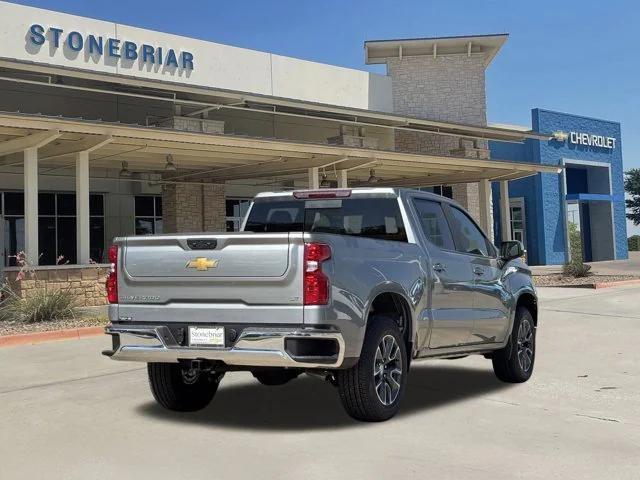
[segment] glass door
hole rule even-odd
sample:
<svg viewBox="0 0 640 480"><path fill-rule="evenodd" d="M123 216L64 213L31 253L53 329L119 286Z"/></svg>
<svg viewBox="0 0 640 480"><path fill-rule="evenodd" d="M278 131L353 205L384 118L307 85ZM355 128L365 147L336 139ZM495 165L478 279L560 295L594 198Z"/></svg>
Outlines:
<svg viewBox="0 0 640 480"><path fill-rule="evenodd" d="M525 212L525 208L523 199L512 199L510 203L510 211L511 225L512 239L522 242L525 248L527 248L526 241L526 231Z"/></svg>

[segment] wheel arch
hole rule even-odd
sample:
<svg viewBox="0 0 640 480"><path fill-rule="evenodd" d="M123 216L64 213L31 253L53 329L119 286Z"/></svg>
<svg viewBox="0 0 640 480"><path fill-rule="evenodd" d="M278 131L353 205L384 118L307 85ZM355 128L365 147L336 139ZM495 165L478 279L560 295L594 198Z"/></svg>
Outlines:
<svg viewBox="0 0 640 480"><path fill-rule="evenodd" d="M531 314L533 318L534 322L534 326L538 326L538 308L537 297L533 292L529 291L523 291L518 297L516 303L516 308L523 307L527 309Z"/></svg>
<svg viewBox="0 0 640 480"><path fill-rule="evenodd" d="M411 356L411 350L414 341L415 321L411 304L405 292L399 285L391 284L381 286L373 292L366 311L366 324L368 329L371 317L377 314L391 316L397 322L404 337L407 348L408 355Z"/></svg>

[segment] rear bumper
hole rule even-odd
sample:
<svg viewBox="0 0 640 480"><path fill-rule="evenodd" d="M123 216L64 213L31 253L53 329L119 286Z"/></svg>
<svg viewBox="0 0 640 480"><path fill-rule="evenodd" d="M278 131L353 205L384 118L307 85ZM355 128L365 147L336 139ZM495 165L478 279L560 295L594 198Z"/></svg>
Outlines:
<svg viewBox="0 0 640 480"><path fill-rule="evenodd" d="M318 368L339 368L344 361L345 345L342 334L336 331L306 328L274 328L260 327L244 329L235 343L230 348L211 348L182 346L176 342L169 328L165 326L141 325L120 325L110 324L105 329L106 333L113 336L113 349L102 353L114 360L167 363L176 363L181 360L204 360L217 361L236 366ZM304 356L294 354L287 347L287 340L321 340L335 342L335 349L331 355L322 356L318 355Z"/></svg>

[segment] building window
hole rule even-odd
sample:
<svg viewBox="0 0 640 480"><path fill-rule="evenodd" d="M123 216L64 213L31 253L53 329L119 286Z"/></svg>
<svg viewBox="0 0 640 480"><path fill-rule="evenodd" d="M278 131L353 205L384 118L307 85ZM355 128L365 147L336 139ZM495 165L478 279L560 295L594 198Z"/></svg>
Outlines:
<svg viewBox="0 0 640 480"><path fill-rule="evenodd" d="M236 198L234 199L226 199L226 231L230 232L239 231L244 217L249 207L251 200L246 198Z"/></svg>
<svg viewBox="0 0 640 480"><path fill-rule="evenodd" d="M162 207L162 196L144 195L146 196L135 196L135 235L149 235L163 232Z"/></svg>
<svg viewBox="0 0 640 480"><path fill-rule="evenodd" d="M419 190L428 192L436 194L451 199L453 198L452 186L438 185L440 186L426 187L419 188Z"/></svg>
<svg viewBox="0 0 640 480"><path fill-rule="evenodd" d="M512 239L522 242L526 249L526 235L525 212L524 202L520 199L512 199L510 202L510 213L511 225Z"/></svg>
<svg viewBox="0 0 640 480"><path fill-rule="evenodd" d="M77 263L76 214L75 193L38 193L38 239L40 254L39 265L54 265L58 263ZM16 266L15 255L24 250L24 195L20 192L5 192L0 194L1 204L1 211L4 216L5 237L4 241L5 255L5 263L9 266ZM104 199L102 194L90 194L90 255L93 260L99 263L104 262ZM34 263L34 258L28 260Z"/></svg>

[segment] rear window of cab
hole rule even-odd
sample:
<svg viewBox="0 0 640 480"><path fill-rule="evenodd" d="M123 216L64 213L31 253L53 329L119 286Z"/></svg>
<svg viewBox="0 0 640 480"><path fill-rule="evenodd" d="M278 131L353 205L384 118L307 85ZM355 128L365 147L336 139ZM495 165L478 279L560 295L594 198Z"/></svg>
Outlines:
<svg viewBox="0 0 640 480"><path fill-rule="evenodd" d="M337 234L403 242L408 241L397 198L344 198L346 199L270 200L256 200L249 213L244 230L255 232L300 232Z"/></svg>

